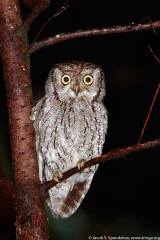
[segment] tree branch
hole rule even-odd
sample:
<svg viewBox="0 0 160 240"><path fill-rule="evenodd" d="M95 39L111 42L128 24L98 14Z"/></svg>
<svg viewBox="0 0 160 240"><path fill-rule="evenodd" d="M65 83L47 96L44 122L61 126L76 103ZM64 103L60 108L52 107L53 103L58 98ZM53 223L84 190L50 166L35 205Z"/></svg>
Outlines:
<svg viewBox="0 0 160 240"><path fill-rule="evenodd" d="M126 148L117 149L109 152L96 158L92 159L89 161L85 162L81 169L78 169L78 167L75 167L63 173L63 175L61 179L57 179L60 181L55 181L54 179L41 184L40 189L42 196L45 196L48 190L54 186L58 183L61 182L67 178L87 168L100 163L103 162L116 159L122 157L123 157L133 152L136 152L151 148L155 147L160 146L160 139L154 139L156 140L146 142L141 144L136 144L132 146L130 146Z"/></svg>
<svg viewBox="0 0 160 240"><path fill-rule="evenodd" d="M56 34L56 35L44 40L36 42L30 49L30 51L31 53L39 50L43 48L51 45L57 43L68 40L78 38L92 36L99 35L112 34L123 33L139 31L145 30L153 28L153 29L156 28L160 27L160 21L156 21L151 23L138 24L134 24L123 26L118 26L106 28L92 29L84 30L80 30L73 32L64 33Z"/></svg>
<svg viewBox="0 0 160 240"><path fill-rule="evenodd" d="M22 26L25 31L28 32L29 29L31 25L42 11L44 10L50 5L51 1L52 0L42 0L38 2L32 10L31 14L30 14L24 22Z"/></svg>

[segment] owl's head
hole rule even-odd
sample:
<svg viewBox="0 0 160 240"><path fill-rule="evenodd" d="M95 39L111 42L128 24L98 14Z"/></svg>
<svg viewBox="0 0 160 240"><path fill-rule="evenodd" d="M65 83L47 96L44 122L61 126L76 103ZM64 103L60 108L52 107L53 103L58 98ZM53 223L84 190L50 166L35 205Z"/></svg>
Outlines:
<svg viewBox="0 0 160 240"><path fill-rule="evenodd" d="M47 97L53 97L61 100L62 101L81 101L83 100L89 102L97 101L101 101L105 94L105 85L104 74L101 68L95 64L84 62L75 61L71 62L66 62L54 65L49 74L46 84L45 89L45 93Z"/></svg>

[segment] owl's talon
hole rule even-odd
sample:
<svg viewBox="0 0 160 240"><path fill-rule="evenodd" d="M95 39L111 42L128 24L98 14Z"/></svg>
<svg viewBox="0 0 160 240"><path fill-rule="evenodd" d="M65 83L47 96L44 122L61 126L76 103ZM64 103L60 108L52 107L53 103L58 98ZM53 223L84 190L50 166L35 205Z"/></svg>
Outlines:
<svg viewBox="0 0 160 240"><path fill-rule="evenodd" d="M79 160L77 164L77 168L80 170L84 165L84 163L87 161L84 159L80 159L82 160Z"/></svg>
<svg viewBox="0 0 160 240"><path fill-rule="evenodd" d="M87 161L84 159L81 160L80 159L77 165L77 166L79 170L85 165L83 164ZM83 168L82 172L87 173L91 172L90 171L90 168L88 167L84 169Z"/></svg>
<svg viewBox="0 0 160 240"><path fill-rule="evenodd" d="M53 175L53 179L58 182L60 182L61 178L62 180L63 174L61 171L58 171Z"/></svg>
<svg viewBox="0 0 160 240"><path fill-rule="evenodd" d="M62 185L62 183L58 183L54 186L57 188L60 188Z"/></svg>
<svg viewBox="0 0 160 240"><path fill-rule="evenodd" d="M88 167L83 170L84 173L89 173L90 172L90 168Z"/></svg>

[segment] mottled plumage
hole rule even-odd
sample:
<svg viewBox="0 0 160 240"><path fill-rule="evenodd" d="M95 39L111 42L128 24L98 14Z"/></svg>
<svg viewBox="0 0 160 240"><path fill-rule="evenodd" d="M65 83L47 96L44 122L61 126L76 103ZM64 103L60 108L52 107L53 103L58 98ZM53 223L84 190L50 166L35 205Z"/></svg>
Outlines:
<svg viewBox="0 0 160 240"><path fill-rule="evenodd" d="M34 122L34 126L36 134L36 146L38 157L39 171L39 175L41 182L53 179L57 173L64 172L76 166L79 162L87 161L100 155L101 155L107 127L107 112L102 102L105 92L105 82L103 72L99 66L89 63L74 61L76 62L67 62L54 65L50 72L49 76L46 82L45 91L45 97L40 100L33 109L32 112L31 118ZM69 216L75 212L89 189L91 182L98 165L92 167L87 171L82 171L72 176L56 186L49 190L49 196L47 200L48 204L52 211L54 217L60 216L64 218Z"/></svg>

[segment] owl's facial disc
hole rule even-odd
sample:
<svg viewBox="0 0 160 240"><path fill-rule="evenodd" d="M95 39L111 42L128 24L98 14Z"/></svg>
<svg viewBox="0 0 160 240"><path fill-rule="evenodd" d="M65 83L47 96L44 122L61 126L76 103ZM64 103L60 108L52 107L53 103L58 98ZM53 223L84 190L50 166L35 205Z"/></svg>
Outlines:
<svg viewBox="0 0 160 240"><path fill-rule="evenodd" d="M62 66L58 66L54 68L50 75L50 79L54 78L53 79L53 83L47 82L51 83L46 85L46 90L52 97L52 95L57 97L58 98L62 101L85 101L89 103L102 99L105 93L105 91L103 91L104 87L104 80L103 73L100 68L90 64L85 65L83 62L78 65L76 63L68 65L63 64Z"/></svg>

